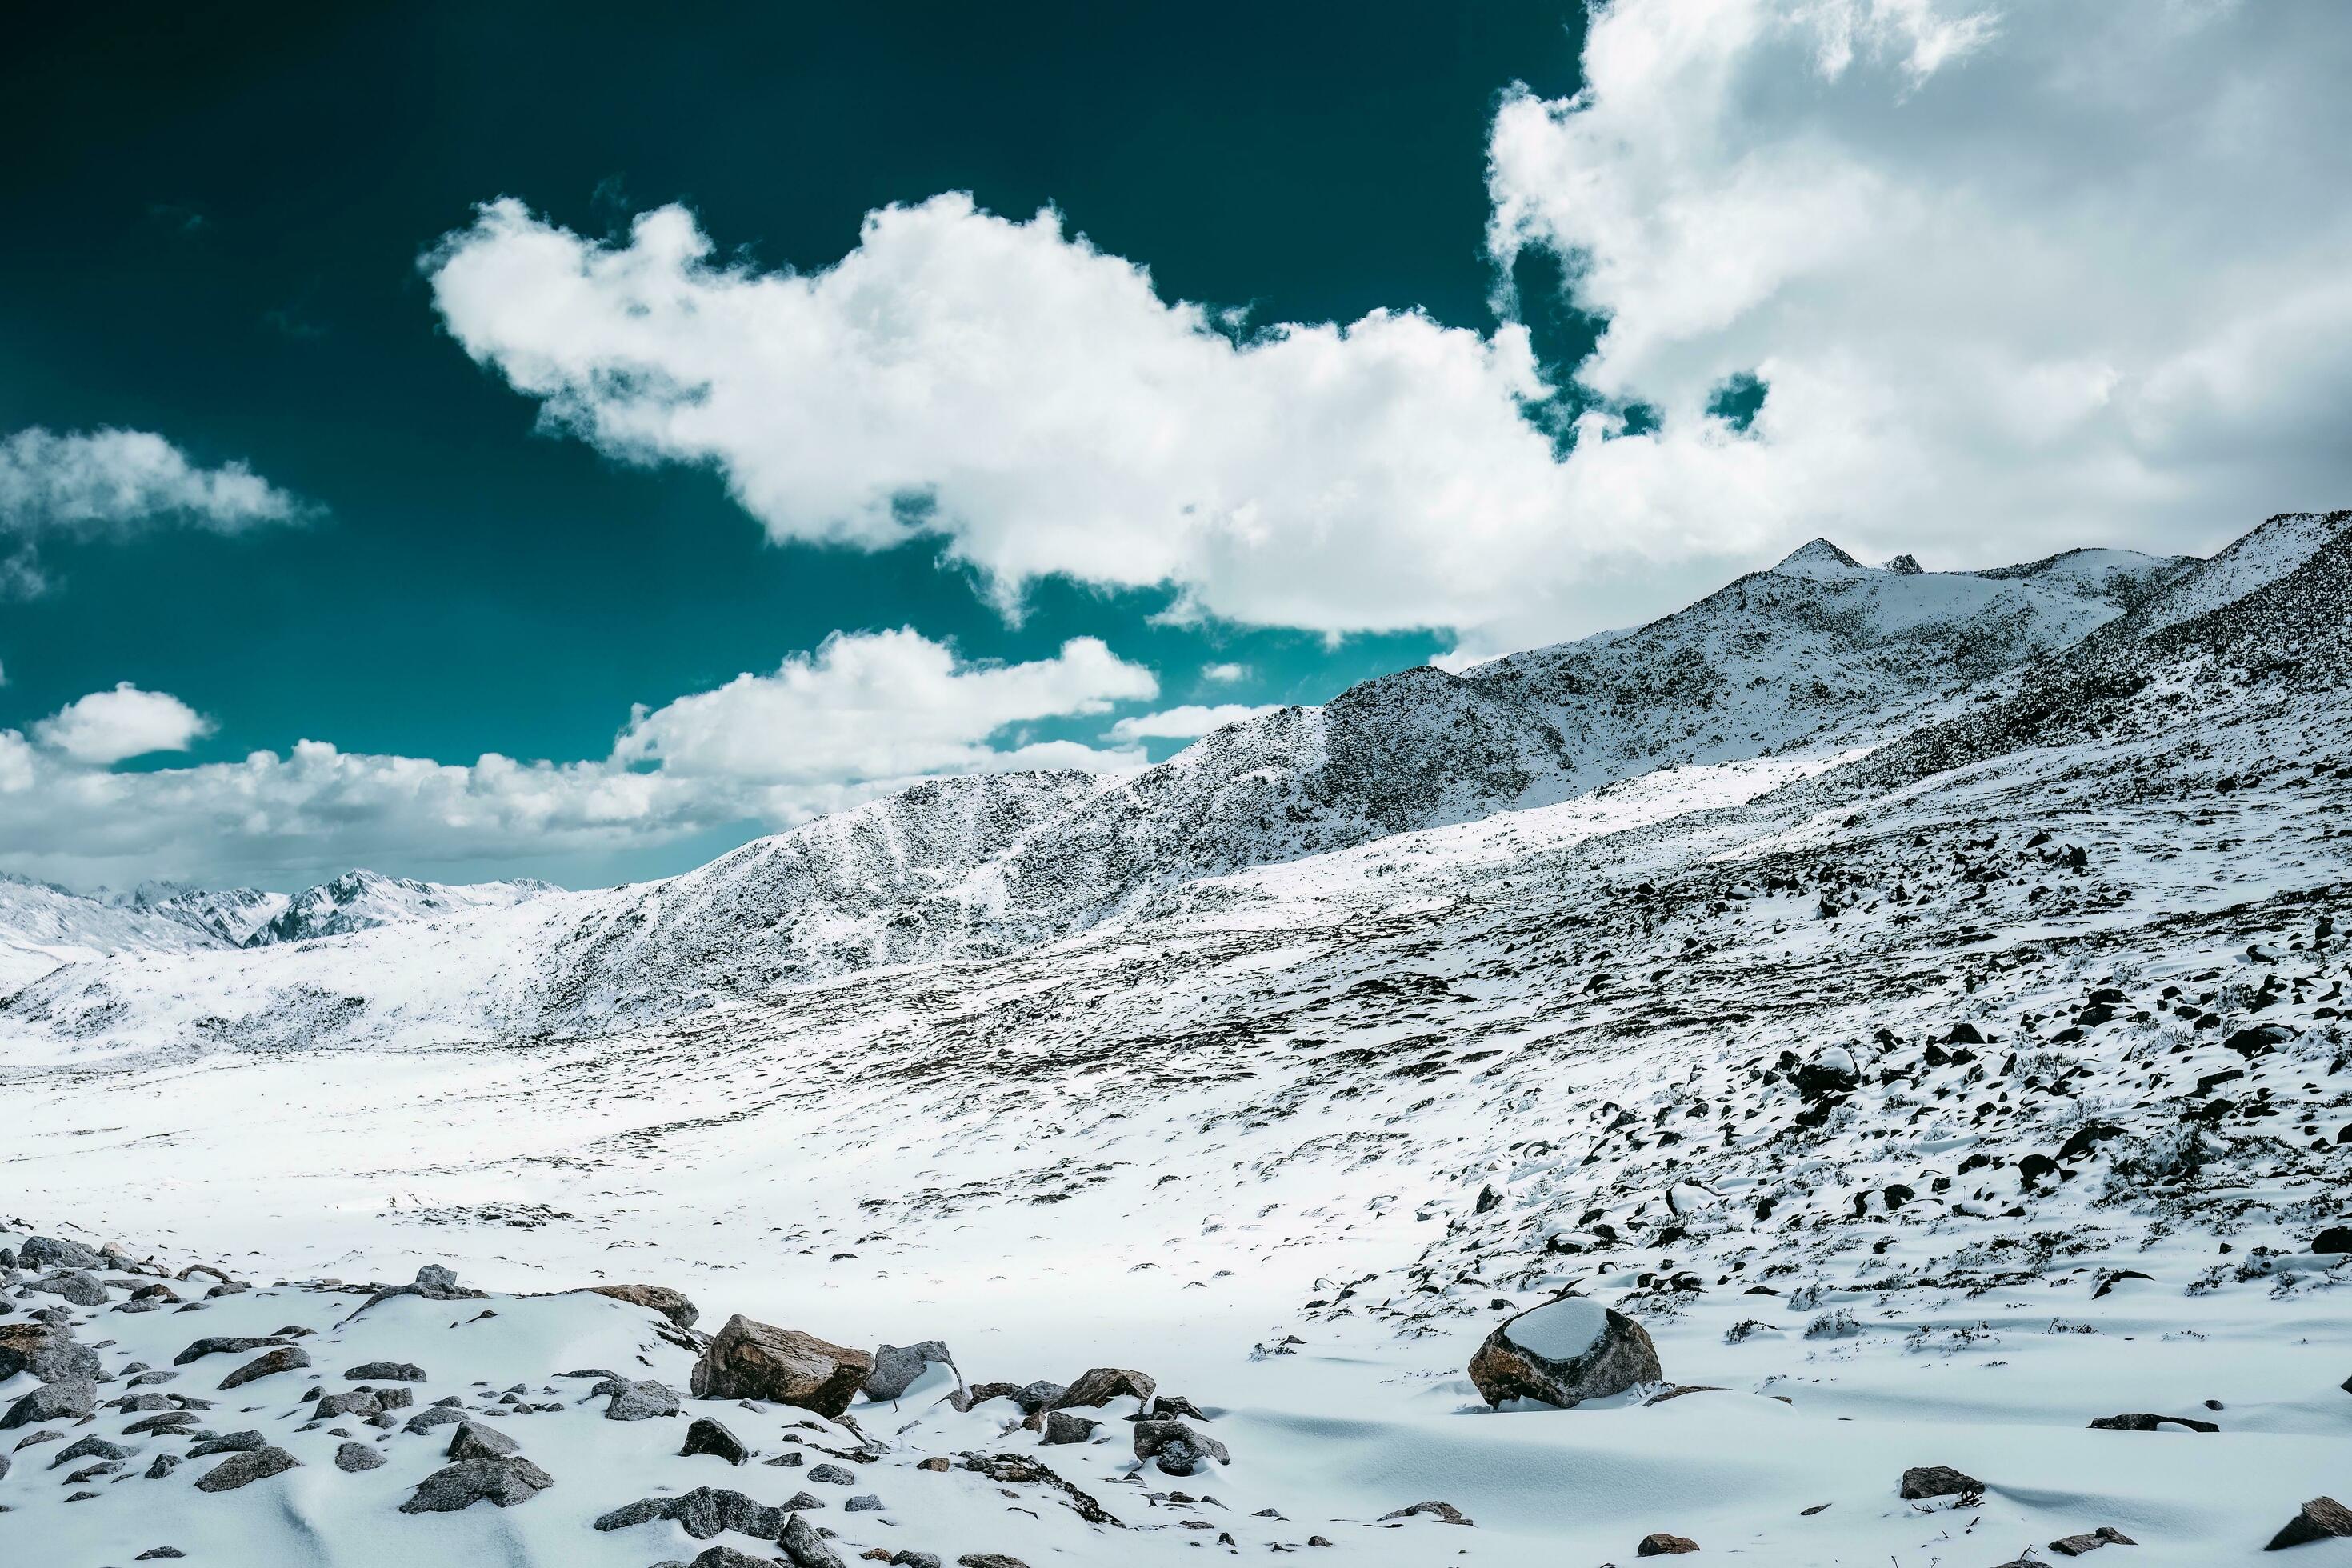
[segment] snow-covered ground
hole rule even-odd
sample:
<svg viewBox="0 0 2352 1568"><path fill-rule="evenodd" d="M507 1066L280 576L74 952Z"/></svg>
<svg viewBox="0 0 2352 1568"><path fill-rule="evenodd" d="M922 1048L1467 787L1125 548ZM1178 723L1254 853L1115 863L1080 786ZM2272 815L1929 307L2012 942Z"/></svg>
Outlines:
<svg viewBox="0 0 2352 1568"><path fill-rule="evenodd" d="M692 878L256 952L113 961L51 976L0 1006L0 1245L36 1232L224 1268L254 1289L142 1312L120 1285L70 1318L119 1392L199 1336L304 1328L311 1365L220 1393L215 1355L156 1389L212 1399L204 1427L260 1430L300 1466L227 1493L194 1489L209 1458L148 1480L152 1456L189 1447L111 1409L14 1455L0 1535L34 1561L116 1563L156 1545L267 1563L686 1561L709 1545L666 1519L599 1531L611 1510L709 1484L773 1505L806 1489L838 1555L1003 1552L1032 1567L1303 1550L1364 1563L1628 1562L1653 1531L1762 1564L1969 1565L2055 1559L2053 1541L2110 1527L2128 1563L2249 1562L2308 1499L2352 1489L2352 1259L2327 1230L2352 1223L2352 1042L2344 1033L2352 742L2342 725L2345 522L2289 524L2267 575L2236 562L2219 608L2114 626L1960 687L1905 689L1871 726L1837 721L1745 756L1680 757L1575 795L1145 883L1020 940L998 910L947 942L868 948L862 962L716 985L713 905L749 908L765 876L790 875L856 926L815 858L853 856L924 911L947 880L968 914L1082 788L939 793L959 827L924 847L887 812L745 851ZM679 1417L610 1422L569 1370L604 1367L686 1390L695 1353L644 1310L593 1295L512 1296L631 1280L685 1290L709 1332L735 1312L859 1348L943 1339L968 1383L1070 1382L1089 1366L1135 1367L1193 1405L1231 1460L1181 1478L1137 1464L1126 1399L1097 1411L1092 1440L1045 1446L1001 1396L956 1411L945 1370L845 1427L790 1407L685 1399ZM556 1484L514 1507L401 1514L451 1434L299 1418L345 1367L389 1358L427 1370L415 1398L560 1405L530 1415L487 1413ZM1485 1403L1465 1368L1498 1322L1563 1290L1609 1303L1649 1330L1665 1381L1570 1409ZM675 969L594 963L629 911L695 934ZM379 1304L320 1280L402 1281L438 1262L491 1299ZM91 1433L138 1451L79 1483L41 1456ZM720 1419L754 1451L745 1467L677 1451L697 1415ZM1091 1523L1034 1470L966 1468L966 1453L1043 1463L1118 1521ZM846 1487L761 1462L795 1447L850 1455ZM1904 1470L1942 1465L1978 1482L1958 1499L1903 1500ZM683 977L694 1005L625 1005L628 974ZM2219 1428L2094 1429L2093 1420L2145 1413ZM17 1274L0 1331L47 1304ZM2352 1563L2352 1540L2329 1540L2284 1560ZM380 1448L382 1468L339 1470L342 1441ZM606 1003L565 1011L565 988L593 981Z"/></svg>

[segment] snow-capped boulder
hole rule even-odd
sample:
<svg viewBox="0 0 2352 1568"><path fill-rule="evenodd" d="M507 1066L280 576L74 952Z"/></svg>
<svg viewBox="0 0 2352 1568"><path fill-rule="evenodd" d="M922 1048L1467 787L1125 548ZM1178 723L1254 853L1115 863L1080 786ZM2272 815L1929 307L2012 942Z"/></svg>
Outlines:
<svg viewBox="0 0 2352 1568"><path fill-rule="evenodd" d="M1592 1300L1570 1296L1516 1315L1493 1330L1473 1357L1468 1371L1482 1395L1493 1405L1525 1396L1564 1406L1616 1394L1640 1383L1659 1381L1664 1374L1654 1343L1641 1323Z"/></svg>
<svg viewBox="0 0 2352 1568"><path fill-rule="evenodd" d="M1164 1473L1173 1476L1192 1476L1212 1461L1222 1466L1232 1462L1229 1451L1220 1440L1199 1432L1182 1420L1141 1420L1134 1424L1133 1449L1138 1460L1153 1462Z"/></svg>

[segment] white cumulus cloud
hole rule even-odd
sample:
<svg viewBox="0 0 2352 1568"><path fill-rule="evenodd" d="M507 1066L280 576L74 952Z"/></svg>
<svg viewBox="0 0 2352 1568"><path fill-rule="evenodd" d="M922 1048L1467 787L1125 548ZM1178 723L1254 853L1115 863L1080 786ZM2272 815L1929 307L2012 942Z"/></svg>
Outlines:
<svg viewBox="0 0 2352 1568"><path fill-rule="evenodd" d="M498 200L425 258L436 307L463 349L541 404L547 423L627 462L709 465L773 537L877 548L929 536L982 573L1008 610L1034 577L1176 589L1180 612L1320 631L1449 628L1475 653L1645 617L1824 530L1874 557L1911 549L1934 564L1984 564L2083 542L2209 548L2272 510L2340 504L2352 479L2340 414L2352 389L2351 33L2328 5L2000 5L1978 0L1622 0L1595 9L1577 97L1506 96L1490 138L1491 247L1505 266L1533 248L1562 255L1574 303L1608 321L1600 350L1566 389L1545 385L1521 328L1450 329L1406 309L1229 336L1213 310L1160 297L1143 266L1097 250L1050 212L1012 222L953 195L874 213L839 263L803 274L726 260L684 208L648 211L621 243L591 240ZM1559 391L1594 405L1564 458L1522 411ZM1746 430L1709 413L1715 389L1746 373L1769 388ZM1638 401L1657 415L1648 429L1604 411Z"/></svg>
<svg viewBox="0 0 2352 1568"><path fill-rule="evenodd" d="M1115 741L1130 743L1149 738L1194 739L1229 724L1278 710L1278 705L1255 706L1234 703L1210 705L1187 704L1150 713L1120 718L1111 727L1108 734Z"/></svg>
<svg viewBox="0 0 2352 1568"><path fill-rule="evenodd" d="M777 829L859 804L928 775L1036 767L1118 773L1145 765L1141 750L1034 738L1033 725L1093 715L1158 694L1154 676L1091 638L1072 639L1050 658L1007 665L961 660L946 646L906 630L835 636L813 654L632 716L607 757L558 763L487 754L467 764L346 751L315 739L227 763L121 772L110 764L149 751L184 749L211 725L177 698L125 686L87 696L25 731L0 729L0 868L84 886L163 875L211 882L298 883L357 863L399 868L515 866L558 873L582 858L642 848L747 823Z"/></svg>
<svg viewBox="0 0 2352 1568"><path fill-rule="evenodd" d="M86 695L33 726L33 739L79 763L103 766L135 756L166 751L184 751L215 728L213 722L171 694L145 691L124 681L112 689Z"/></svg>
<svg viewBox="0 0 2352 1568"><path fill-rule="evenodd" d="M218 533L238 533L257 527L301 521L317 510L267 481L240 460L207 468L194 462L173 444L154 433L112 428L61 434L34 426L0 438L0 542L14 537L16 544L0 562L0 599L34 596L51 586L37 549L41 538L121 539L157 526L184 526Z"/></svg>

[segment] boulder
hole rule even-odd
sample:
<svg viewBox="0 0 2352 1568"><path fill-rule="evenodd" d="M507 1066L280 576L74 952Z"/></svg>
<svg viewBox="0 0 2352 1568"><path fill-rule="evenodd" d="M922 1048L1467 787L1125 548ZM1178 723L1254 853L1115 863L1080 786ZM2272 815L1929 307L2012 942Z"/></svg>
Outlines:
<svg viewBox="0 0 2352 1568"><path fill-rule="evenodd" d="M38 1422L88 1417L95 1412L96 1390L91 1383L76 1381L40 1384L19 1398L0 1417L0 1430L7 1430Z"/></svg>
<svg viewBox="0 0 2352 1568"><path fill-rule="evenodd" d="M606 1420L633 1421L675 1415L679 1413L679 1401L676 1392L658 1381L631 1381L614 1390L604 1415Z"/></svg>
<svg viewBox="0 0 2352 1568"><path fill-rule="evenodd" d="M2049 1542L2050 1549L2063 1556L2079 1556L2112 1544L2137 1545L2132 1538L2111 1527L2103 1526L2093 1531L2077 1533Z"/></svg>
<svg viewBox="0 0 2352 1568"><path fill-rule="evenodd" d="M2352 1511L2331 1497L2322 1496L2305 1502L2298 1514L2276 1533L2264 1549L2275 1551L2331 1538L2352 1537Z"/></svg>
<svg viewBox="0 0 2352 1568"><path fill-rule="evenodd" d="M355 1473L380 1468L386 1463L385 1458L378 1449L356 1441L345 1441L339 1446L333 1461L340 1470L349 1473Z"/></svg>
<svg viewBox="0 0 2352 1568"><path fill-rule="evenodd" d="M1202 1470L1212 1460L1220 1465L1231 1463L1230 1453L1221 1441L1201 1433L1182 1420L1141 1420L1134 1423L1134 1454L1139 1460L1152 1461L1161 1472L1173 1476L1191 1476Z"/></svg>
<svg viewBox="0 0 2352 1568"><path fill-rule="evenodd" d="M310 1366L311 1361L307 1352L296 1345L279 1345L239 1367L222 1380L218 1386L222 1391L230 1390L267 1376Z"/></svg>
<svg viewBox="0 0 2352 1568"><path fill-rule="evenodd" d="M403 1513L459 1511L485 1499L504 1509L525 1501L554 1484L552 1477L530 1461L514 1454L503 1457L470 1458L449 1465L425 1479L413 1497L399 1506Z"/></svg>
<svg viewBox="0 0 2352 1568"><path fill-rule="evenodd" d="M929 1340L907 1346L881 1345L874 1353L872 1369L862 1389L866 1398L874 1403L889 1402L901 1396L930 1364L955 1365L950 1352L941 1341Z"/></svg>
<svg viewBox="0 0 2352 1568"><path fill-rule="evenodd" d="M2352 1253L2352 1226L2329 1226L2320 1231L2311 1243L2309 1249L2312 1253L2326 1255Z"/></svg>
<svg viewBox="0 0 2352 1568"><path fill-rule="evenodd" d="M1381 1521L1398 1521L1426 1514L1445 1523L1468 1527L1475 1524L1454 1505L1446 1501L1431 1500L1391 1510L1381 1517Z"/></svg>
<svg viewBox="0 0 2352 1568"><path fill-rule="evenodd" d="M834 1344L804 1332L761 1323L736 1313L713 1339L693 1368L690 1386L696 1397L756 1399L792 1405L835 1418L843 1415L873 1370L873 1359L867 1352Z"/></svg>
<svg viewBox="0 0 2352 1568"><path fill-rule="evenodd" d="M661 1315L680 1330L690 1330L699 1318L699 1311L694 1303L681 1292L667 1287L639 1283L623 1283L587 1287L585 1291L604 1296L649 1310Z"/></svg>
<svg viewBox="0 0 2352 1568"><path fill-rule="evenodd" d="M26 1289L34 1292L56 1295L77 1305L87 1307L103 1306L108 1299L105 1287L95 1275L82 1270L64 1269L27 1283Z"/></svg>
<svg viewBox="0 0 2352 1568"><path fill-rule="evenodd" d="M1085 1443L1090 1440L1097 1427L1098 1423L1057 1410L1045 1413L1032 1419L1038 1422L1042 1432L1042 1443L1046 1446L1058 1446Z"/></svg>
<svg viewBox="0 0 2352 1568"><path fill-rule="evenodd" d="M756 1556L725 1545L717 1545L706 1549L693 1559L688 1568L775 1568L775 1560L768 1557Z"/></svg>
<svg viewBox="0 0 2352 1568"><path fill-rule="evenodd" d="M1921 1500L1942 1497L1980 1494L1985 1489L1984 1483L1947 1465L1906 1468L1899 1483L1899 1497L1908 1500Z"/></svg>
<svg viewBox="0 0 2352 1568"><path fill-rule="evenodd" d="M2132 1413L2092 1419L2089 1429L2154 1432L2166 1424L2176 1425L2192 1432L2211 1434L2220 1432L2219 1424L2195 1418L2143 1413Z"/></svg>
<svg viewBox="0 0 2352 1568"><path fill-rule="evenodd" d="M445 1452L445 1458L453 1461L471 1459L500 1458L517 1453L520 1446L514 1438L495 1428L462 1419L457 1426Z"/></svg>
<svg viewBox="0 0 2352 1568"><path fill-rule="evenodd" d="M1619 1394L1639 1383L1660 1381L1664 1374L1654 1343L1642 1324L1589 1298L1568 1297L1550 1301L1508 1319L1490 1333L1471 1360L1468 1370L1473 1382L1492 1406L1522 1396L1564 1406Z"/></svg>
<svg viewBox="0 0 2352 1568"><path fill-rule="evenodd" d="M381 1361L362 1363L347 1370L341 1374L346 1381L376 1383L381 1382L422 1383L429 1381L424 1370L414 1363Z"/></svg>
<svg viewBox="0 0 2352 1568"><path fill-rule="evenodd" d="M1156 1380L1148 1374L1128 1369L1097 1367L1091 1369L1049 1401L1045 1408L1101 1407L1119 1397L1131 1395L1139 1401L1139 1410L1149 1407L1156 1389Z"/></svg>
<svg viewBox="0 0 2352 1568"><path fill-rule="evenodd" d="M94 1382L101 1367L94 1351L75 1342L67 1327L39 1322L0 1324L0 1383L24 1371L41 1383Z"/></svg>
<svg viewBox="0 0 2352 1568"><path fill-rule="evenodd" d="M1696 1543L1687 1538L1663 1532L1653 1532L1641 1540L1636 1548L1636 1556L1644 1557L1697 1552L1701 1550Z"/></svg>
<svg viewBox="0 0 2352 1568"><path fill-rule="evenodd" d="M61 1238L36 1236L28 1238L17 1250L16 1266L27 1269L41 1268L90 1270L106 1267L106 1261L100 1252L81 1243Z"/></svg>
<svg viewBox="0 0 2352 1568"><path fill-rule="evenodd" d="M835 1485L848 1486L856 1484L856 1474L845 1467L827 1463L820 1463L810 1468L806 1478L812 1481Z"/></svg>
<svg viewBox="0 0 2352 1568"><path fill-rule="evenodd" d="M299 1467L299 1461L281 1448L266 1446L245 1452L234 1454L196 1480L196 1490L212 1493L234 1489Z"/></svg>
<svg viewBox="0 0 2352 1568"><path fill-rule="evenodd" d="M842 1559L826 1543L821 1533L796 1512L786 1522L779 1542L794 1568L845 1568Z"/></svg>
<svg viewBox="0 0 2352 1568"><path fill-rule="evenodd" d="M709 1454L735 1466L742 1465L748 1457L748 1449L735 1435L716 1419L706 1416L697 1418L688 1427L679 1457Z"/></svg>
<svg viewBox="0 0 2352 1568"><path fill-rule="evenodd" d="M194 1341L174 1357L173 1365L185 1365L214 1353L239 1353L284 1344L288 1342L284 1337L209 1336Z"/></svg>

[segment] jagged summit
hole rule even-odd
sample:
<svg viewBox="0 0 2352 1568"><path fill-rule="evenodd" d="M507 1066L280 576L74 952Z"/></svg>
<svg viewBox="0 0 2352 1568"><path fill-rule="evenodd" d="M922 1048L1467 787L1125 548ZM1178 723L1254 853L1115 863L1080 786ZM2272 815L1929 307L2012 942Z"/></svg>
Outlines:
<svg viewBox="0 0 2352 1568"><path fill-rule="evenodd" d="M1869 571L1861 563L1825 537L1817 537L1795 550L1770 569L1771 573L1783 576L1807 578L1832 577Z"/></svg>
<svg viewBox="0 0 2352 1568"><path fill-rule="evenodd" d="M1907 552L1896 555L1883 564L1881 570L1894 574L1906 575L1921 575L1924 570L1915 556Z"/></svg>

